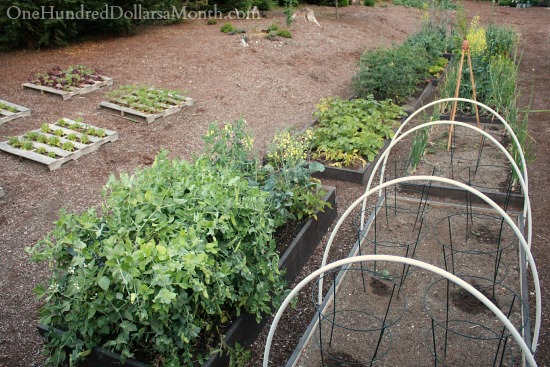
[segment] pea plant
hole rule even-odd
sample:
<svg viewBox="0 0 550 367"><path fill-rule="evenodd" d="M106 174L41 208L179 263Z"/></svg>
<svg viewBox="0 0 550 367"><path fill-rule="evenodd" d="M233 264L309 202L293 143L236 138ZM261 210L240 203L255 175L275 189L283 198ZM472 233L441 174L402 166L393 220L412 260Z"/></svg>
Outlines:
<svg viewBox="0 0 550 367"><path fill-rule="evenodd" d="M283 299L285 283L280 270L273 235L278 225L301 216L311 216L310 210L323 208L326 204L320 199L321 189L304 173L313 171L301 162L288 161L285 173L276 163L264 165L252 153L253 138L246 132L244 120L239 120L235 124L211 125L205 136L205 152L192 162L169 158L165 150L157 156L152 166L116 178L112 176L103 191L103 202L100 209L91 208L83 213L61 213L54 230L32 248L27 249L35 261L47 261L52 267L52 279L36 290L43 303L40 323L63 330L47 336L46 349L50 365L61 365L67 361L72 365L84 359L96 345L119 352L124 359L140 355L153 365L189 366L206 361L210 352L209 346L218 344L225 326L243 311L260 317ZM302 198L304 194L315 196L317 200ZM299 171L304 174L291 176L289 172ZM289 195L281 190L293 190L294 195Z"/></svg>

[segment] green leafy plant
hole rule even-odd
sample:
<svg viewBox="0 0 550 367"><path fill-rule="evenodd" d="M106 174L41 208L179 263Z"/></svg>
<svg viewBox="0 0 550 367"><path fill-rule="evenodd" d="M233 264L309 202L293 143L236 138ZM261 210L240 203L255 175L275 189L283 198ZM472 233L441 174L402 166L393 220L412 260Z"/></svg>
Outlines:
<svg viewBox="0 0 550 367"><path fill-rule="evenodd" d="M12 113L16 113L21 112L18 109L1 102L0 103L0 110L4 110Z"/></svg>
<svg viewBox="0 0 550 367"><path fill-rule="evenodd" d="M217 20L213 18L209 18L211 19L208 19L207 24L210 25L215 25L217 24Z"/></svg>
<svg viewBox="0 0 550 367"><path fill-rule="evenodd" d="M47 140L47 144L54 147L60 147L61 145L61 143L59 137L55 136L49 136Z"/></svg>
<svg viewBox="0 0 550 367"><path fill-rule="evenodd" d="M371 95L364 99L343 100L338 97L332 97L324 99L318 104L314 116L318 121L318 127L314 129L312 141L312 158L328 161L331 165L344 166L364 165L368 162L373 161L375 156L383 145L385 139L393 137L393 129L397 124L400 117L406 115L402 108L392 103L391 100L377 101Z"/></svg>
<svg viewBox="0 0 550 367"><path fill-rule="evenodd" d="M58 136L59 137L63 137L64 135L64 133L62 129L56 129L54 130L53 131L54 135Z"/></svg>
<svg viewBox="0 0 550 367"><path fill-rule="evenodd" d="M46 73L35 73L29 80L29 82L38 85L45 86L61 90L69 91L75 88L79 88L85 85L90 85L103 80L98 71L92 68L81 65L75 65L63 70L60 66L56 66L50 71Z"/></svg>
<svg viewBox="0 0 550 367"><path fill-rule="evenodd" d="M56 156L55 152L51 151L47 153L48 157L52 158L56 158Z"/></svg>
<svg viewBox="0 0 550 367"><path fill-rule="evenodd" d="M8 144L13 147L16 148L20 148L22 143L18 137L10 137L8 140Z"/></svg>
<svg viewBox="0 0 550 367"><path fill-rule="evenodd" d="M276 35L280 37L287 38L292 38L292 35L290 31L286 29L280 29L276 31Z"/></svg>
<svg viewBox="0 0 550 367"><path fill-rule="evenodd" d="M39 134L36 139L37 142L45 144L47 143L48 138L47 136L43 134Z"/></svg>
<svg viewBox="0 0 550 367"><path fill-rule="evenodd" d="M145 352L150 362L167 366L195 365L209 357L208 343L218 343L221 337L220 327L227 325L231 319L245 311L258 317L282 301L285 283L279 270L273 234L281 218L299 217L298 212L284 213L279 208L295 206L305 214L311 207L303 208L304 202L324 207L317 184L307 177L308 191L299 191L299 185L306 180L302 173L313 169L304 166L302 160L284 160L288 165L284 171L273 162L264 166L251 156L253 139L246 131L244 119L232 124L212 125L205 136L205 152L190 162L168 158L168 151L161 152L151 167L140 169L131 175L123 173L119 178L111 177L104 190L101 212L92 209L78 215L62 212L53 232L29 250L35 261L47 261L53 269L49 283L35 290L44 301L40 323L61 329L61 333L50 332L46 340L49 364L60 365L67 358L72 365L86 357L94 347L101 346L121 353L124 358L132 357L137 350ZM248 359L248 353L238 345L229 353L234 366ZM294 190L291 196L280 190ZM317 203L306 195L317 196Z"/></svg>
<svg viewBox="0 0 550 367"><path fill-rule="evenodd" d="M287 26L291 25L293 20L294 8L297 4L298 6L298 1L296 0L283 0L284 8L285 21Z"/></svg>
<svg viewBox="0 0 550 367"><path fill-rule="evenodd" d="M354 83L356 91L359 97L365 98L372 93L377 100L384 100L390 98L396 103L404 102L406 98L414 93L417 89L417 85L427 78L429 66L427 52L423 47L410 44L411 43L405 43L399 47L389 48L384 47L374 50L367 50L360 58L358 72L354 78Z"/></svg>
<svg viewBox="0 0 550 367"><path fill-rule="evenodd" d="M43 123L41 126L40 130L45 133L49 133L51 130L51 129L48 123Z"/></svg>
<svg viewBox="0 0 550 367"><path fill-rule="evenodd" d="M272 32L276 32L279 28L279 26L278 25L273 23L274 24L272 24L267 28L267 32L269 33Z"/></svg>
<svg viewBox="0 0 550 367"><path fill-rule="evenodd" d="M36 150L36 153L44 155L47 155L48 153L49 152L45 149L47 148L42 147L38 147Z"/></svg>
<svg viewBox="0 0 550 367"><path fill-rule="evenodd" d="M62 143L62 149L68 151L74 151L75 149L75 147L73 143L69 141Z"/></svg>
<svg viewBox="0 0 550 367"><path fill-rule="evenodd" d="M139 84L137 85L130 85L122 86L106 94L109 100L109 102L128 107L148 113L156 113L161 112L173 106L179 105L186 100L185 92L174 90L157 88L146 85Z"/></svg>
<svg viewBox="0 0 550 367"><path fill-rule="evenodd" d="M235 32L237 30L232 24L228 22L221 26L220 31L224 33L228 33Z"/></svg>
<svg viewBox="0 0 550 367"><path fill-rule="evenodd" d="M59 126L63 127L67 127L71 124L68 121L62 118L58 120L57 120L56 124Z"/></svg>
<svg viewBox="0 0 550 367"><path fill-rule="evenodd" d="M89 138L87 134L83 134L80 138L80 142L83 144L88 144L90 142Z"/></svg>
<svg viewBox="0 0 550 367"><path fill-rule="evenodd" d="M40 134L39 133L35 131L32 131L25 134L25 139L33 141L36 141L38 138Z"/></svg>
<svg viewBox="0 0 550 367"><path fill-rule="evenodd" d="M375 0L364 0L364 5L368 7L374 7L375 5Z"/></svg>
<svg viewBox="0 0 550 367"><path fill-rule="evenodd" d="M20 148L24 150L28 150L29 151L34 150L34 146L32 141L29 141L25 140L20 142Z"/></svg>

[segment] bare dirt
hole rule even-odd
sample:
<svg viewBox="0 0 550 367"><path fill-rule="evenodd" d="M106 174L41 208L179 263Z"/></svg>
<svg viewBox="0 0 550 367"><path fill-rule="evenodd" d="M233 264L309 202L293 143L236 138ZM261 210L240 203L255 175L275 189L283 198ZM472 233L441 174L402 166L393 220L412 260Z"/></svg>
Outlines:
<svg viewBox="0 0 550 367"><path fill-rule="evenodd" d="M312 7L322 28L296 21L290 28L294 38L271 41L257 35L254 30L266 29L271 23L284 24L284 17L279 13L270 14L268 19L233 21L236 26L249 31L249 47L241 47L241 36L229 36L219 32L220 25L210 26L199 20L163 27L150 27L139 30L135 36L91 41L53 50L23 51L0 54L0 98L32 109L32 117L7 122L0 129L0 140L38 128L44 122L52 122L62 117L74 118L81 117L90 124L119 132L120 140L51 172L41 165L0 152L0 184L7 194L0 201L0 367L42 366L42 343L35 328L39 306L31 289L46 279L48 274L45 265L32 264L23 249L34 244L51 230L61 208L80 212L101 202L100 192L110 175L133 171L137 167L151 164L156 153L163 148L171 150L173 156L190 158L202 148L201 136L211 121L229 121L245 116L256 138L255 145L259 151L264 151L276 131L288 127L304 128L312 121L311 114L320 98L335 95L347 98L353 94L351 79L355 73L357 60L364 49L400 42L420 27L421 11L384 4L373 8L353 6L339 9L340 18L336 19L332 8ZM165 88L184 89L196 102L194 106L153 124L136 124L98 110L97 105L105 99L103 90L66 101L20 88L32 73L46 71L57 65L66 66L82 64L100 69L104 75L115 78L115 85L144 83ZM469 15L481 15L481 22L495 21L514 25L521 32L523 56L520 71L524 104L528 102L531 85L534 89L532 110L546 110L550 99L550 75L548 55L550 51L550 10L540 8L518 9L496 7L490 3L464 2ZM548 112L531 114L529 131L538 143L536 149L537 158L530 166L530 190L535 218L533 251L539 266L543 291L543 326L550 322L550 307L544 288L550 280L550 272L546 270L550 255L546 249L550 233L550 219L546 210L550 205L549 147L544 143L550 134L547 124ZM307 325L312 314L298 308L276 348L281 358L271 365L282 366L285 352L291 351L301 335L300 325ZM337 197L340 214L365 189L361 186L332 181L325 182L338 187ZM341 230L332 259L347 257L351 239L357 235L352 225ZM550 329L543 327L537 358L540 365L550 365ZM299 279L319 266L321 253L319 249ZM255 349L252 366L261 365L261 348L264 342L261 338Z"/></svg>

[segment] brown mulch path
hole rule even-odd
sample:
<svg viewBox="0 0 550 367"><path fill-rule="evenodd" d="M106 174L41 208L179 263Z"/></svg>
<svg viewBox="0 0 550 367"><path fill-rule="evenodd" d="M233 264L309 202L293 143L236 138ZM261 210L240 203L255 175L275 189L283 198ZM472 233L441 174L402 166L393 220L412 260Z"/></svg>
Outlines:
<svg viewBox="0 0 550 367"><path fill-rule="evenodd" d="M0 129L0 140L38 128L43 121L53 122L61 117L83 117L87 123L119 132L120 140L51 172L41 165L0 152L0 183L7 195L0 199L0 367L41 366L42 343L35 329L38 306L31 289L48 277L46 266L30 263L23 247L32 245L51 229L61 207L79 212L99 203L101 189L111 174L131 171L140 166L149 165L159 149L168 148L174 156L189 158L202 147L201 136L211 121L229 121L244 116L256 136L256 148L264 150L277 130L290 126L303 127L310 122L315 103L322 97L337 95L348 97L353 93L351 83L357 60L365 48L401 41L420 27L421 11L390 5L376 8L356 7L340 8L340 19L334 18L334 9L312 7L322 28L298 22L291 26L293 38L273 41L252 36L248 49L240 46L240 36L229 36L219 32L220 25L210 26L199 20L163 27L143 28L135 36L86 42L54 50L24 51L0 54L0 98L31 108L33 116L6 123ZM136 124L98 110L97 105L103 99L103 90L66 101L20 88L32 73L47 70L56 65L66 66L79 63L100 68L103 74L115 78L115 85L139 83L186 90L196 102L194 106L154 124ZM540 8L518 9L496 7L489 3L465 2L470 15L480 14L482 22L493 21L513 24L522 34L521 86L527 102L532 84L535 90L532 109L547 110L550 99L550 10ZM550 255L546 249L550 233L549 215L550 181L548 174L550 148L544 143L550 132L547 123L549 113L534 113L530 120L530 133L537 141L537 158L530 167L530 185L535 221L534 254L538 264L543 289L550 280L550 272L546 270ZM550 336L548 332L550 305L544 292L543 332L538 354L539 365L550 365ZM340 214L362 191L362 187L338 182L330 182L337 187ZM236 26L250 31L264 29L272 23L284 24L284 17L278 15L272 18L250 21L232 21ZM342 251L335 256L345 256L348 252Z"/></svg>

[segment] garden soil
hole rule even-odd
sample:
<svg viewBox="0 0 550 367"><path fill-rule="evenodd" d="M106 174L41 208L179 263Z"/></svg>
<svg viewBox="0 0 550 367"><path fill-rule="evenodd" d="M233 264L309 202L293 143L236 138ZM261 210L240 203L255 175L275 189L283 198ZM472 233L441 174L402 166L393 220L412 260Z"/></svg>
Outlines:
<svg viewBox="0 0 550 367"><path fill-rule="evenodd" d="M81 117L90 124L119 132L120 140L50 172L42 165L0 152L0 185L7 193L0 200L0 367L43 366L42 343L35 328L40 304L31 290L48 278L47 265L31 263L23 248L33 245L52 229L60 209L79 212L101 204L101 190L110 176L151 164L159 149L169 149L172 156L189 159L202 148L201 138L211 121L228 121L245 117L256 138L255 147L264 152L277 131L286 127L304 128L312 121L311 115L320 98L334 95L353 96L352 80L359 57L365 49L400 42L420 28L422 11L379 3L373 8L354 6L340 9L337 19L333 8L311 7L322 27L297 21L289 27L294 38L268 40L259 32L273 23L284 25L283 12L268 13L267 19L232 21L238 27L248 31L249 47L241 46L241 35L229 36L218 31L222 21L214 26L207 25L205 20L195 20L169 26L141 28L134 36L88 41L52 50L20 51L0 54L0 98L32 109L32 117L7 122L0 129L0 141L39 128L42 122L52 122L62 117L75 118ZM196 101L194 106L152 124L137 124L97 109L98 103L104 100L104 90L63 101L58 97L20 88L32 73L46 71L57 65L64 66L82 64L100 69L103 74L115 79L115 85L143 83L166 88L183 89ZM520 68L522 100L526 105L533 89L532 110L546 110L550 99L550 10L542 8L500 8L489 2L464 2L470 16L480 15L481 21L511 24L521 33L522 62ZM535 150L537 157L529 167L530 195L533 202L534 226L533 252L539 268L543 292L543 328L537 358L540 366L550 365L550 300L545 289L550 279L550 254L546 249L550 235L550 177L548 173L550 159L548 112L531 113L529 131L537 143ZM313 315L308 309L298 306L272 354L278 357L271 365L281 366ZM338 209L340 213L364 191L362 186L327 180L328 185L337 186ZM346 257L357 230L350 224L341 230L331 260ZM254 347L252 366L260 366L265 334ZM318 249L309 265L298 279L319 267L322 251Z"/></svg>

